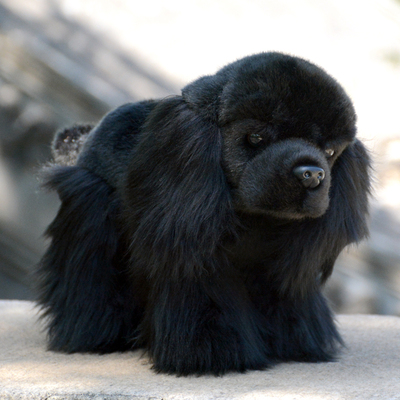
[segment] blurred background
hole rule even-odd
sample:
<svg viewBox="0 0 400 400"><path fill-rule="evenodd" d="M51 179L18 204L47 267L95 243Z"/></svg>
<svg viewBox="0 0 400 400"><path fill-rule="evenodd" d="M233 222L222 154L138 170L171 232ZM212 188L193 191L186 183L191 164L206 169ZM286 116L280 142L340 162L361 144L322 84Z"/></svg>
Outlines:
<svg viewBox="0 0 400 400"><path fill-rule="evenodd" d="M374 155L375 183L371 214L371 238L359 246L345 251L341 256L326 290L335 310L342 313L371 313L400 315L400 0L182 0L0 0L0 299L33 299L30 273L47 245L41 234L55 215L59 204L57 195L41 191L36 176L40 165L50 159L50 143L56 130L76 122L97 122L108 110L125 102L177 94L185 84L202 75L211 74L226 64L249 54L265 51L280 51L306 58L322 67L343 85L353 100L359 117L358 124L359 134Z"/></svg>

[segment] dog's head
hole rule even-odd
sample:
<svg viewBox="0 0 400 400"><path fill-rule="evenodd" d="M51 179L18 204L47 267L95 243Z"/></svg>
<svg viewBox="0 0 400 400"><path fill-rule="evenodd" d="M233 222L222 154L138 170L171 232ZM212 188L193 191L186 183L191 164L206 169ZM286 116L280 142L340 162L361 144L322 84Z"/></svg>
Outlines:
<svg viewBox="0 0 400 400"><path fill-rule="evenodd" d="M367 234L366 217L368 210L369 176L369 157L363 145L355 137L355 113L351 102L340 85L321 69L301 59L277 53L265 53L245 58L227 66L214 75L201 78L183 89L182 95L161 100L147 118L128 171L125 199L129 212L130 226L134 227L133 240L140 244L136 257L151 254L157 257L157 263L170 261L171 247L176 257L175 264L187 269L187 264L201 269L202 265L213 263L215 253L222 239L236 234L238 224L266 216L263 230L272 219L287 222L311 224L313 232L322 232L330 237L314 236L308 240L319 242L321 252L314 256L318 259L322 253L330 254L333 260L345 245L363 238Z"/></svg>
<svg viewBox="0 0 400 400"><path fill-rule="evenodd" d="M226 67L213 77L204 77L185 88L182 94L194 107L218 125L223 137L223 165L232 193L235 209L245 212L267 214L280 218L298 219L306 217L319 217L325 213L329 205L329 190L332 183L332 169L344 150L354 142L356 130L355 125L356 117L352 103L340 85L320 68L301 59L277 53L268 53L248 57Z"/></svg>

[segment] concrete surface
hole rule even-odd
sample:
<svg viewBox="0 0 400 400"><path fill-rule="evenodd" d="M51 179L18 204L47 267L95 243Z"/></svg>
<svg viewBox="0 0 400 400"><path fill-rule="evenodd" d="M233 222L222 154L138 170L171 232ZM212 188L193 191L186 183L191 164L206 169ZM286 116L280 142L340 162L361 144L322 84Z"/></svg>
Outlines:
<svg viewBox="0 0 400 400"><path fill-rule="evenodd" d="M208 377L177 378L153 373L145 357L138 352L102 356L94 355L66 355L45 351L45 335L37 321L37 312L31 302L15 301L0 301L0 399L46 399L50 400L71 399L217 399L367 399L400 399L400 318L387 316L343 315L338 317L339 327L348 346L339 362L318 364L294 363L283 364L266 371L259 371L242 374L230 374L222 378Z"/></svg>

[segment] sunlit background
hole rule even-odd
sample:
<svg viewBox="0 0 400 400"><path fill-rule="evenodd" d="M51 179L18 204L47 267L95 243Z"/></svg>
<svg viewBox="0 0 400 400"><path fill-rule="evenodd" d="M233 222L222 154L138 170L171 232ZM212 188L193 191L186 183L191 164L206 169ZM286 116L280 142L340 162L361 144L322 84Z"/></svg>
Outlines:
<svg viewBox="0 0 400 400"><path fill-rule="evenodd" d="M54 130L76 122L96 122L105 112L125 102L177 94L184 85L202 75L211 74L226 64L246 55L264 51L280 51L306 58L322 67L343 85L353 100L358 114L359 135L373 153L375 172L374 198L371 213L371 239L358 247L345 251L340 258L326 291L335 309L343 313L375 313L400 315L400 1L388 0L139 0L0 0L0 299L33 299L30 272L44 250L46 244L41 235L55 214L59 204L56 196L40 190L36 176L39 166L51 158L49 148Z"/></svg>

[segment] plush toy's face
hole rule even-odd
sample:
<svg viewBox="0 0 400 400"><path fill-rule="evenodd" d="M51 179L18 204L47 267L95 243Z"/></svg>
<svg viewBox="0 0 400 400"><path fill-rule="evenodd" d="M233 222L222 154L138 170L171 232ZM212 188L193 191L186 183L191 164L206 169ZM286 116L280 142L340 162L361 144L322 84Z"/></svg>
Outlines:
<svg viewBox="0 0 400 400"><path fill-rule="evenodd" d="M225 88L220 98L219 123L224 138L223 156L225 173L231 186L236 209L243 212L267 214L279 218L300 219L306 217L314 218L323 215L329 206L329 194L330 186L336 184L332 178L332 170L343 152L354 141L355 131L355 114L350 101L340 86L322 70L304 61L287 59L273 62L268 65L251 65L236 72L242 78L233 80Z"/></svg>

